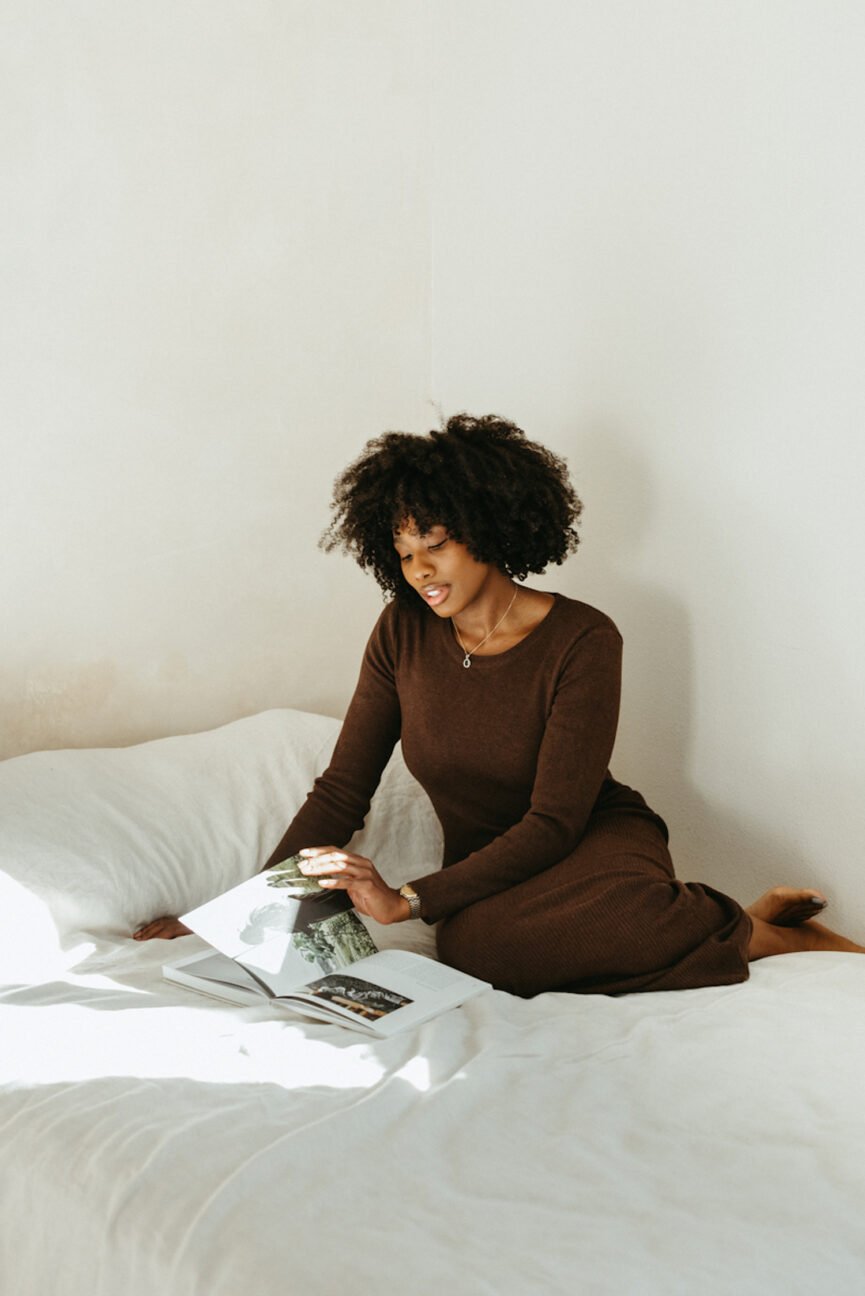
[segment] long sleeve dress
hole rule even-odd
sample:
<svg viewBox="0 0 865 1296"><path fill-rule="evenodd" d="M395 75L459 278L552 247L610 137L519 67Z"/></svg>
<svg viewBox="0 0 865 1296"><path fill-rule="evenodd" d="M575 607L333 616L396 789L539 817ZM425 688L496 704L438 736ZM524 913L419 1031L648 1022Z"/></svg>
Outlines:
<svg viewBox="0 0 865 1296"><path fill-rule="evenodd" d="M444 831L443 868L413 882L425 921L437 924L437 945L443 961L526 998L547 990L612 994L733 983L747 979L751 920L737 902L706 885L676 880L667 845L667 828L638 793L613 779L608 769L620 709L621 637L609 617L583 603L556 594L549 613L520 643L498 655L475 657L467 670L449 621L395 599L382 612L367 645L357 686L329 767L321 775L273 855L280 859L310 845L345 845L362 824L392 748L400 738L406 763L431 799Z"/></svg>

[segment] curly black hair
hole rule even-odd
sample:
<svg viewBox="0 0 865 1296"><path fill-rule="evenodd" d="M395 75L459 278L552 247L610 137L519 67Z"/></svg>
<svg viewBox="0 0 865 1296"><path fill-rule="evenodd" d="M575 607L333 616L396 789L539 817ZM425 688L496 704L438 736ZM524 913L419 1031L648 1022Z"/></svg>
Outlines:
<svg viewBox="0 0 865 1296"><path fill-rule="evenodd" d="M326 551L342 547L366 570L371 570L386 597L412 598L393 545L395 532L410 518L422 533L442 524L452 539L465 544L476 561L487 563L522 581L528 573L541 573L549 563L559 564L579 546L576 525L583 507L570 482L565 461L526 436L515 424L493 415L474 417L462 412L450 418L442 428L423 435L388 432L368 442L359 457L336 479L332 501L333 519L319 541Z"/></svg>

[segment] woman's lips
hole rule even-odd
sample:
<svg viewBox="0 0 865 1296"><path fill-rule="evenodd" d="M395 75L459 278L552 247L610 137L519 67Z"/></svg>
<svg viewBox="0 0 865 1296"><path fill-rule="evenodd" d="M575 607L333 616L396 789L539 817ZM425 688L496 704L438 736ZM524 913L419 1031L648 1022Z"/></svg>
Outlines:
<svg viewBox="0 0 865 1296"><path fill-rule="evenodd" d="M439 585L431 585L420 590L422 596L429 606L434 607L438 606L446 600L450 592L450 584L443 584Z"/></svg>

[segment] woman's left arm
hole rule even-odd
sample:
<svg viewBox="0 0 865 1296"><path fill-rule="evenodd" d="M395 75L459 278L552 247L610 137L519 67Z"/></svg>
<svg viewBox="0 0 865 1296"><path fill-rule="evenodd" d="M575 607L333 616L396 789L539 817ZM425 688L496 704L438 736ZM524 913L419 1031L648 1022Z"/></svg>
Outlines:
<svg viewBox="0 0 865 1296"><path fill-rule="evenodd" d="M539 752L529 807L523 818L484 847L448 867L411 883L421 900L421 913L426 922L436 922L478 901L512 887L567 857L582 836L608 771L618 723L621 680L622 639L612 622L606 620L587 629L576 641L562 666Z"/></svg>

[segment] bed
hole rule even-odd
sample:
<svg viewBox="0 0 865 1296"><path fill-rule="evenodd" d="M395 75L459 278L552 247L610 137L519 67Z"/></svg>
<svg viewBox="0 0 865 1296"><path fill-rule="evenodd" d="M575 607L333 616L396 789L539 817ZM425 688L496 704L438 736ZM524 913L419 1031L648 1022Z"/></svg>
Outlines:
<svg viewBox="0 0 865 1296"><path fill-rule="evenodd" d="M4 1296L227 1296L338 1292L526 1296L531 1293L862 1294L865 1284L865 965L853 954L800 954L761 961L744 985L613 998L549 993L528 1002L494 990L408 1034L381 1043L272 1010L218 1003L164 982L162 961L203 947L198 938L134 943L129 931L158 912L181 912L256 872L328 758L339 727L335 720L282 709L234 722L217 730L120 749L36 753L0 764L0 1128L2 1132L0 1290ZM396 751L357 845L396 885L435 866L441 842L435 816ZM434 954L434 933L419 922L373 931L379 941Z"/></svg>

